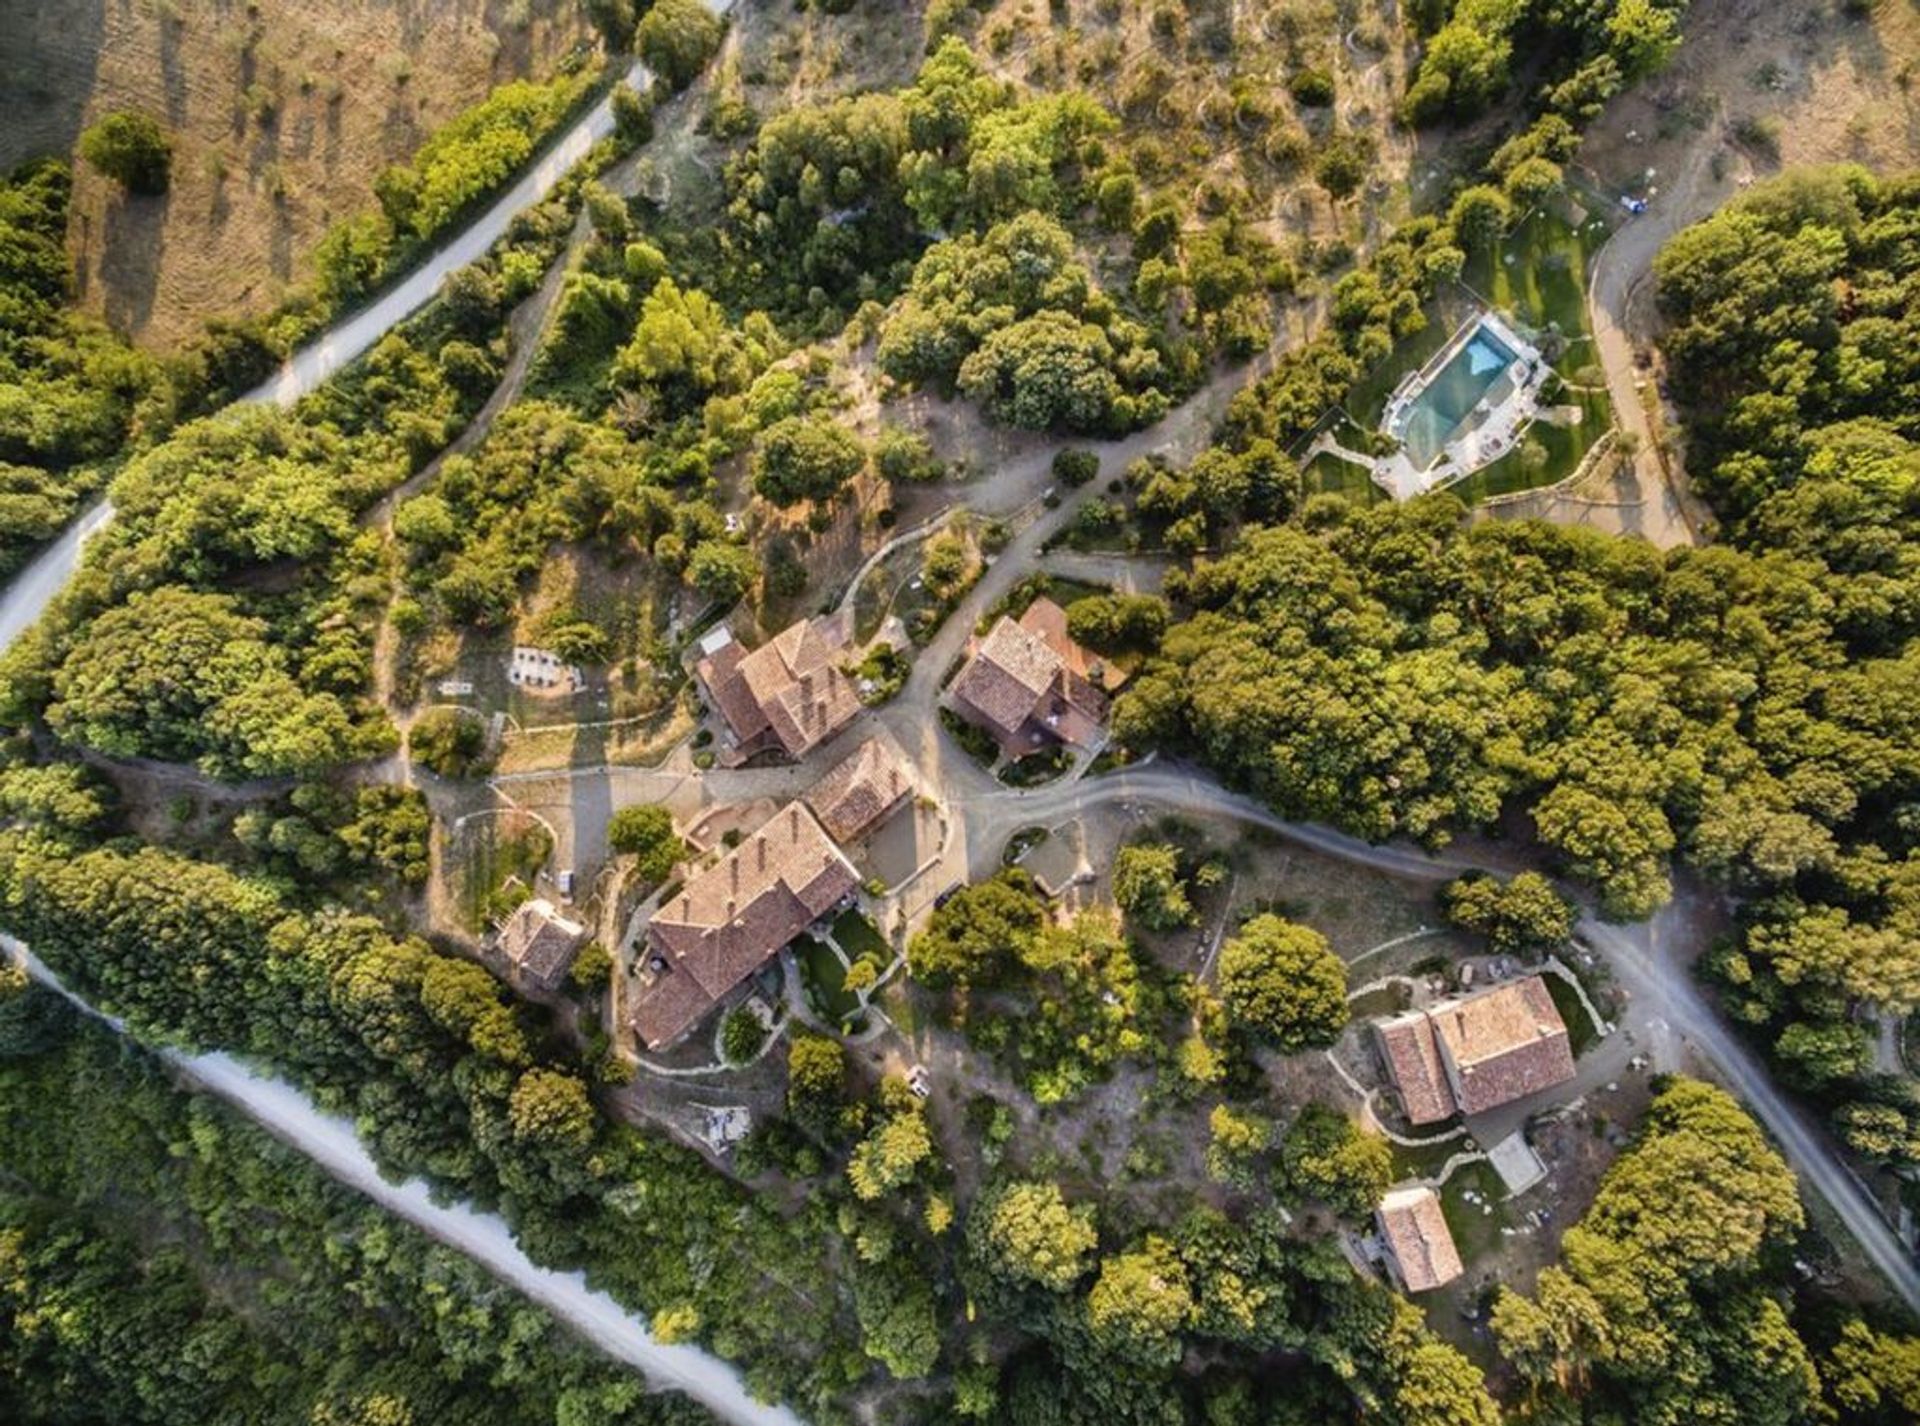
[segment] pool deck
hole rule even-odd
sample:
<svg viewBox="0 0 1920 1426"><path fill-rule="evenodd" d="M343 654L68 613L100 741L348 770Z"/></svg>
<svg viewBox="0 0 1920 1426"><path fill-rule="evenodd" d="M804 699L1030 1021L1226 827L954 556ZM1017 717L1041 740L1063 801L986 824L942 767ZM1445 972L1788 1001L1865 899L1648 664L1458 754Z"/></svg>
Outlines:
<svg viewBox="0 0 1920 1426"><path fill-rule="evenodd" d="M1408 375L1391 394L1379 428L1398 439L1409 410L1436 377L1483 328L1515 357L1503 374L1510 379L1510 390L1491 408L1483 399L1457 426L1437 457L1422 469L1404 449L1370 463L1373 481L1395 499L1403 500L1448 487L1511 451L1537 413L1539 393L1553 372L1536 347L1497 313L1484 309L1461 324L1451 339L1418 370Z"/></svg>

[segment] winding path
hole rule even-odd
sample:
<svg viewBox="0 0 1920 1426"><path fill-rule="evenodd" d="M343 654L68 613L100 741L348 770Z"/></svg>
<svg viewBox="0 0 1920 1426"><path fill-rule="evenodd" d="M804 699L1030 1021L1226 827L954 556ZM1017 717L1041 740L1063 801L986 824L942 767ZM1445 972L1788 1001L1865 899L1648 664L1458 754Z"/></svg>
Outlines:
<svg viewBox="0 0 1920 1426"><path fill-rule="evenodd" d="M460 1204L438 1204L426 1184L415 1178L396 1184L385 1179L349 1120L319 1111L302 1091L282 1080L262 1075L242 1061L222 1053L195 1055L164 1048L151 1051L189 1082L235 1106L272 1135L303 1153L331 1176L450 1247L466 1254L611 1356L642 1370L653 1387L680 1391L726 1421L752 1426L804 1426L791 1410L754 1401L736 1369L697 1347L662 1344L610 1296L589 1287L583 1274L545 1269L528 1259L501 1218ZM125 1033L123 1023L99 1012L69 990L16 939L0 934L0 948L27 966L33 977L118 1032Z"/></svg>
<svg viewBox="0 0 1920 1426"><path fill-rule="evenodd" d="M1576 928L1577 937L1605 954L1624 986L1710 1061L1766 1127L1801 1180L1827 1202L1868 1258L1910 1310L1920 1314L1920 1269L1811 1115L1781 1092L1757 1056L1731 1030L1693 978L1686 958L1676 953L1694 892L1683 890L1648 922L1623 927L1584 912ZM1160 763L1137 771L1126 770L1089 782L970 799L965 811L978 856L1024 825L1118 801L1151 802L1183 813L1225 815L1272 831L1321 853L1394 875L1440 882L1472 869L1521 870L1522 862L1485 847L1430 855L1412 847L1370 844L1327 827L1285 821L1257 802L1186 770Z"/></svg>
<svg viewBox="0 0 1920 1426"><path fill-rule="evenodd" d="M606 1295L589 1287L583 1275L542 1268L525 1255L502 1218L459 1204L438 1204L423 1181L388 1182L348 1121L319 1111L299 1089L224 1053L191 1055L171 1048L152 1050L185 1079L230 1103L276 1137L302 1152L338 1180L479 1263L609 1355L641 1370L653 1388L679 1390L734 1426L804 1426L792 1410L755 1401L735 1367L698 1347L659 1343L643 1322ZM346 323L293 356L277 376L244 399L290 403L316 388L435 296L445 275L483 255L518 212L544 198L564 174L613 128L610 96L594 107L472 225L407 278ZM114 509L104 498L82 514L0 593L0 649L10 645L39 618L73 574L85 541L111 521ZM74 996L18 940L0 935L0 948L26 964L34 976L117 1030L125 1027ZM643 87L652 76L637 62L624 82ZM552 298L535 302L535 322L543 318ZM522 340L527 359L536 343Z"/></svg>

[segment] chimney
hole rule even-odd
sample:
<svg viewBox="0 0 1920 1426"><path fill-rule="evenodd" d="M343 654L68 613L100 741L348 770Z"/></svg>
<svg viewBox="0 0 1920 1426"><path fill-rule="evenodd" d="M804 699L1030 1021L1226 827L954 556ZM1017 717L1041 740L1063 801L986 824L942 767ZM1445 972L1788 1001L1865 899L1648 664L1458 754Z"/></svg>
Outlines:
<svg viewBox="0 0 1920 1426"><path fill-rule="evenodd" d="M730 889L737 894L739 890L740 872L740 860L737 854L729 858L730 880Z"/></svg>
<svg viewBox="0 0 1920 1426"><path fill-rule="evenodd" d="M681 915L683 920L691 921L691 900L690 895L683 895L681 901Z"/></svg>
<svg viewBox="0 0 1920 1426"><path fill-rule="evenodd" d="M757 851L757 869L760 873L764 873L766 869L767 849L766 839L758 836L755 840Z"/></svg>
<svg viewBox="0 0 1920 1426"><path fill-rule="evenodd" d="M790 840L797 844L800 838L800 811L797 803L789 808Z"/></svg>
<svg viewBox="0 0 1920 1426"><path fill-rule="evenodd" d="M726 920L730 925L733 921L736 914L737 902L730 896L726 903Z"/></svg>

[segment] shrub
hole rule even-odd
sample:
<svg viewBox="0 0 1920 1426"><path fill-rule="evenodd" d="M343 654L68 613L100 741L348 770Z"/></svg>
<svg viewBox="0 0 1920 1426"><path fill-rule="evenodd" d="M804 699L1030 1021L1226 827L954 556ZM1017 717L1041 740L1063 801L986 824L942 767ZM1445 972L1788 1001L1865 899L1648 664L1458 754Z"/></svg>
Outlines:
<svg viewBox="0 0 1920 1426"><path fill-rule="evenodd" d="M111 112L85 130L80 139L80 153L91 166L132 193L150 195L163 193L168 188L173 144L157 121L146 115L132 111Z"/></svg>

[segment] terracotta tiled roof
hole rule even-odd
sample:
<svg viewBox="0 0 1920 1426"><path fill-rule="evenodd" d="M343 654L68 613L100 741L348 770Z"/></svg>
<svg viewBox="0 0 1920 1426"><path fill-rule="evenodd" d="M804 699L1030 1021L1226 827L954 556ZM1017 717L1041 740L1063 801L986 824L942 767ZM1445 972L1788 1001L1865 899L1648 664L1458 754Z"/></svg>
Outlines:
<svg viewBox="0 0 1920 1426"><path fill-rule="evenodd" d="M1379 1023L1376 1028L1381 1050L1411 1123L1424 1124L1458 1113L1472 1116L1568 1081L1576 1075L1569 1037L1543 979L1535 975Z"/></svg>
<svg viewBox="0 0 1920 1426"><path fill-rule="evenodd" d="M952 687L952 694L1005 736L1017 732L1035 713L1063 670L1062 660L1043 638L1003 615L980 643Z"/></svg>
<svg viewBox="0 0 1920 1426"><path fill-rule="evenodd" d="M1403 1109L1411 1124L1422 1125L1449 1118L1457 1111L1439 1054L1431 1023L1422 1010L1377 1023L1375 1028L1383 1058L1401 1098Z"/></svg>
<svg viewBox="0 0 1920 1426"><path fill-rule="evenodd" d="M806 793L805 800L832 838L845 845L858 840L900 806L914 791L914 777L893 748L880 738L869 738L824 776Z"/></svg>
<svg viewBox="0 0 1920 1426"><path fill-rule="evenodd" d="M1425 1186L1410 1186L1389 1191L1381 1200L1375 1220L1404 1286L1410 1292L1423 1292L1442 1286L1463 1274L1463 1267L1435 1191Z"/></svg>
<svg viewBox="0 0 1920 1426"><path fill-rule="evenodd" d="M522 903L510 916L500 930L498 945L513 968L525 981L547 990L555 989L568 970L586 933L584 926L559 914L551 903L540 897Z"/></svg>
<svg viewBox="0 0 1920 1426"><path fill-rule="evenodd" d="M754 651L742 652L737 642L729 644L699 663L697 671L738 743L747 744L769 733L789 755L798 758L845 727L861 710L856 684L838 667L851 638L850 619L844 614L796 623Z"/></svg>
<svg viewBox="0 0 1920 1426"><path fill-rule="evenodd" d="M769 731L769 722L747 683L739 674L740 665L746 657L746 651L736 640L724 645L711 656L700 661L697 667L699 677L737 741L745 744Z"/></svg>
<svg viewBox="0 0 1920 1426"><path fill-rule="evenodd" d="M804 805L790 803L711 868L693 879L655 912L648 925L646 955L631 1017L643 1041L652 1048L677 1040L716 1003L858 885L858 875Z"/></svg>
<svg viewBox="0 0 1920 1426"><path fill-rule="evenodd" d="M1123 672L1073 640L1068 631L1068 618L1066 610L1049 598L1042 597L1034 601L1020 618L1020 626L1043 639L1061 658L1068 672L1104 693L1113 692L1125 679Z"/></svg>
<svg viewBox="0 0 1920 1426"><path fill-rule="evenodd" d="M1540 975L1500 985L1465 999L1430 1008L1429 1014L1463 1114L1474 1115L1574 1078L1575 1068L1567 1030Z"/></svg>

